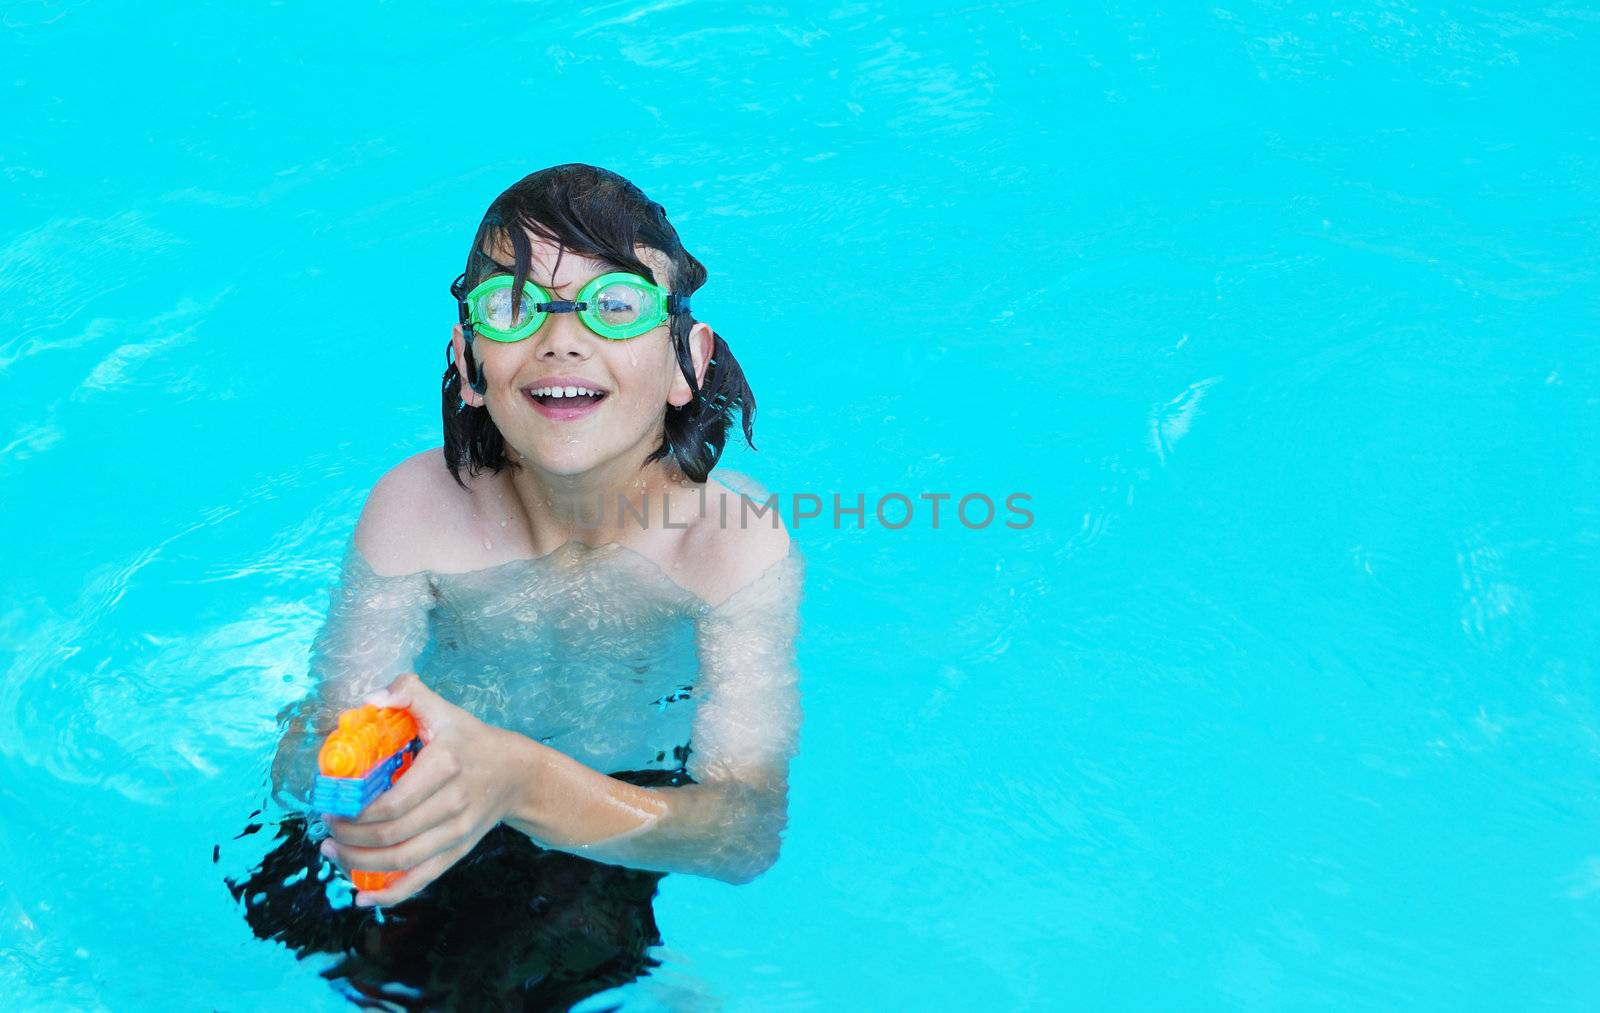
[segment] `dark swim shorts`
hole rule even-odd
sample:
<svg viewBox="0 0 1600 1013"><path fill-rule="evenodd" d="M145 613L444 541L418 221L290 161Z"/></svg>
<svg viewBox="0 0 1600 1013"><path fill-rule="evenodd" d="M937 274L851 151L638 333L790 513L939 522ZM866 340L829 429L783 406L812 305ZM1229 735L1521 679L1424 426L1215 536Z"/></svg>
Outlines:
<svg viewBox="0 0 1600 1013"><path fill-rule="evenodd" d="M379 912L347 903L354 890L321 855L302 815L278 823L276 846L244 879L226 881L256 936L281 942L301 957L325 953L338 958L323 974L359 1006L378 1009L563 1010L591 995L636 979L660 964L646 952L662 942L651 906L663 873L623 868L540 847L523 834L501 824L489 832L468 855L413 898ZM623 771L610 776L649 788L692 783L683 771ZM330 891L345 902L337 907L329 900Z"/></svg>

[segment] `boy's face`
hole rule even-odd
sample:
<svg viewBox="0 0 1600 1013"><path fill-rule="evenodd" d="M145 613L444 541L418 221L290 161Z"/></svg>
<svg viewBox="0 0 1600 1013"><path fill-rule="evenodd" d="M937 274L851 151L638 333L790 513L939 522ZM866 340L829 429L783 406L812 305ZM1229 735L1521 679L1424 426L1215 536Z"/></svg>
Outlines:
<svg viewBox="0 0 1600 1013"><path fill-rule="evenodd" d="M460 396L470 405L485 405L511 451L520 452L524 464L558 475L577 475L614 462L638 466L662 441L666 406L688 404L692 393L677 364L667 323L630 339L615 340L599 337L570 312L549 314L536 332L520 341L500 342L479 336L471 349L487 382L486 395L477 395L464 381L464 336L458 326L453 333L456 361L463 366ZM588 280L619 268L564 250L557 268L557 247L530 235L533 245L530 279L558 300L573 300ZM702 381L713 338L709 326L698 322L691 333L690 345L698 382ZM538 396L534 390L551 386L587 387L604 393L599 399ZM651 267L657 284L668 285L668 260L656 250L640 247L639 258ZM508 267L515 261L508 244L483 250L497 262Z"/></svg>

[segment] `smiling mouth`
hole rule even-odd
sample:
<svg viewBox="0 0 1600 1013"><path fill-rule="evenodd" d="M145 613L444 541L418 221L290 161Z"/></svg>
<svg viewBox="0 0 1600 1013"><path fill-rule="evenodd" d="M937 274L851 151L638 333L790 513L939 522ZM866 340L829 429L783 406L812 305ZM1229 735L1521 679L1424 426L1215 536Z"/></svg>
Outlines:
<svg viewBox="0 0 1600 1013"><path fill-rule="evenodd" d="M554 407L568 407L591 406L597 404L606 397L606 393L588 388L574 387L556 388L548 387L526 388L525 393L538 404Z"/></svg>
<svg viewBox="0 0 1600 1013"><path fill-rule="evenodd" d="M553 419L568 419L580 417L587 414L599 405L607 396L607 392L585 387L559 387L539 386L522 389L524 394L541 414Z"/></svg>

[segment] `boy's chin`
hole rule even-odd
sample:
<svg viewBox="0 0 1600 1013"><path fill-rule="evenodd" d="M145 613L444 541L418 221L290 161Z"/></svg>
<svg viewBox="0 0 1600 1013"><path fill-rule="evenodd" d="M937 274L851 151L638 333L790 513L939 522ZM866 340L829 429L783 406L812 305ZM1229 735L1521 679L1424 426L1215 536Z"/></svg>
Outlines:
<svg viewBox="0 0 1600 1013"><path fill-rule="evenodd" d="M521 463L532 466L547 474L562 477L577 477L597 470L610 459L595 448L545 445L521 449L520 454Z"/></svg>

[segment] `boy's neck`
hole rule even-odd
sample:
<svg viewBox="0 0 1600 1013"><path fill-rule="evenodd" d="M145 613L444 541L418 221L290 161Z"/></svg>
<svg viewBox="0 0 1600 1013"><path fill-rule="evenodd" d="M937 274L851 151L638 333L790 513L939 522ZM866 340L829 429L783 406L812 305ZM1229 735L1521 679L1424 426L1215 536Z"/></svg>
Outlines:
<svg viewBox="0 0 1600 1013"><path fill-rule="evenodd" d="M589 471L573 475L560 475L541 470L523 459L510 473L510 489L526 515L529 537L536 555L548 554L573 539L594 547L614 542L630 547L650 539L664 528L668 500L672 501L670 518L673 528L688 520L691 512L682 508L685 491L692 491L696 485L680 471L672 454L641 467L636 464L643 455L627 454Z"/></svg>

